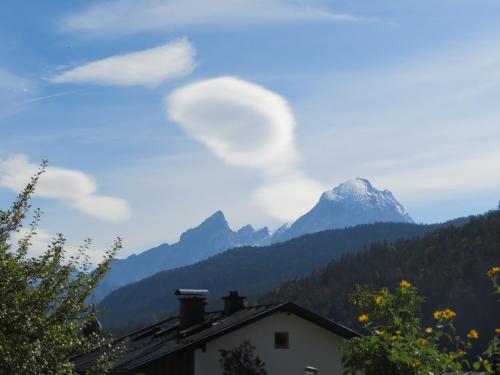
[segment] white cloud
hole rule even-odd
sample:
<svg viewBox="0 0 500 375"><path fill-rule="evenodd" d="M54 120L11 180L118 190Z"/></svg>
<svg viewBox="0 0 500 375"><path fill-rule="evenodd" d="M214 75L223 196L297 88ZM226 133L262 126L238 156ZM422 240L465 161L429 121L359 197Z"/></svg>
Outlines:
<svg viewBox="0 0 500 375"><path fill-rule="evenodd" d="M28 256L33 257L39 256L45 253L48 248L56 237L55 235L50 233L43 229L37 227L36 234L30 239L30 243ZM102 260L105 253L104 251L90 247L85 253L89 257L89 261L96 266ZM23 228L15 233L10 240L11 245L16 249L18 241L23 239L29 232L28 228ZM64 248L66 252L67 257L79 255L79 246L69 244L65 244Z"/></svg>
<svg viewBox="0 0 500 375"><path fill-rule="evenodd" d="M166 99L167 114L183 128L190 137L202 143L217 156L230 165L254 169L262 173L266 184L255 193L255 201L270 214L282 220L292 220L309 208L322 190L318 184L299 171L297 166L298 154L294 144L294 135L295 119L286 101L279 95L260 86L232 77L220 77L191 84L178 89Z"/></svg>
<svg viewBox="0 0 500 375"><path fill-rule="evenodd" d="M130 214L128 205L123 199L107 196L96 195L92 194L93 195L84 195L76 199L71 201L72 206L93 217L106 221L115 222L119 222L130 217Z"/></svg>
<svg viewBox="0 0 500 375"><path fill-rule="evenodd" d="M372 22L372 18L335 13L319 5L317 1L263 0L203 0L113 0L115 1L101 2L88 8L80 13L71 15L62 20L61 28L65 31L76 31L122 33L130 33L168 29L179 27L207 25L214 26L237 26L260 23L311 21L350 22Z"/></svg>
<svg viewBox="0 0 500 375"><path fill-rule="evenodd" d="M497 192L500 185L500 176L497 172L500 168L500 141L492 147L486 147L482 151L467 152L450 160L437 160L429 165L420 165L409 171L399 171L395 173L386 172L381 174L376 180L401 192L401 196L408 202L420 202L437 201L445 199L456 199L462 196L476 192Z"/></svg>
<svg viewBox="0 0 500 375"><path fill-rule="evenodd" d="M193 138L203 143L215 154L229 164L239 166L270 169L278 167L285 168L296 159L296 151L293 143L294 119L292 112L284 99L278 95L260 86L232 77L221 77L190 84L177 90L167 98L168 115L175 121Z"/></svg>
<svg viewBox="0 0 500 375"><path fill-rule="evenodd" d="M97 185L93 178L81 172L64 168L56 167L48 167L40 180L34 195L43 198L50 198L60 200L71 206L76 208L90 216L106 221L115 222L123 221L130 217L130 210L128 205L124 200L113 197L104 196L95 194L97 190ZM4 160L0 160L0 187L8 188L16 192L21 191L38 168L37 164L30 163L26 155L20 154Z"/></svg>
<svg viewBox="0 0 500 375"><path fill-rule="evenodd" d="M43 229L38 228L35 235L30 240L31 244L28 255L33 257L42 255L46 250L53 240L55 236L51 235ZM18 231L16 231L10 240L11 244L14 248L17 248L17 243L28 235L29 229L23 228Z"/></svg>
<svg viewBox="0 0 500 375"><path fill-rule="evenodd" d="M54 83L85 83L116 86L156 86L168 79L184 76L192 72L194 65L195 50L187 39L182 39L158 47L128 54L114 56L86 64L61 73L50 80Z"/></svg>
<svg viewBox="0 0 500 375"><path fill-rule="evenodd" d="M297 219L301 215L311 209L318 200L321 193L326 190L321 184L299 172L282 175L257 189L254 198L258 205L274 217L289 222Z"/></svg>

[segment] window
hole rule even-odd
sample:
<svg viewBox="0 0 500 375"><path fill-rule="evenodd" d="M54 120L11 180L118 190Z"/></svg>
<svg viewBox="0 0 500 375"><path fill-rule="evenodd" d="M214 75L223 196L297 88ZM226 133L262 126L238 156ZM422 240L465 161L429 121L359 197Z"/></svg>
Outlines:
<svg viewBox="0 0 500 375"><path fill-rule="evenodd" d="M275 332L274 337L275 345L275 349L289 349L289 333L287 332Z"/></svg>

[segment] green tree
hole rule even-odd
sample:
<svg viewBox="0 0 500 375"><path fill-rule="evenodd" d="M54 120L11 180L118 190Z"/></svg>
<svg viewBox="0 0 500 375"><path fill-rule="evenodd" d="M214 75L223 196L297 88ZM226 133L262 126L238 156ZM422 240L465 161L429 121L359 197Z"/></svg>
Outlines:
<svg viewBox="0 0 500 375"><path fill-rule="evenodd" d="M229 350L220 349L220 363L223 370L223 375L266 375L265 364L259 357L254 355L255 348L247 339L238 346Z"/></svg>
<svg viewBox="0 0 500 375"><path fill-rule="evenodd" d="M472 364L473 370L478 370L482 367L484 367L488 374L500 374L500 326L495 329L495 336L492 338L487 347L479 358ZM487 271L486 275L491 279L494 290L493 295L500 295L500 266L493 266ZM500 302L499 298L498 302Z"/></svg>
<svg viewBox="0 0 500 375"><path fill-rule="evenodd" d="M0 373L9 375L74 374L74 366L71 359L75 355L98 349L102 350L103 354L89 373L102 374L108 369L119 350L112 348L112 337L107 337L100 333L96 325L95 306L87 303L93 290L109 268L110 261L121 247L121 240L117 239L112 248L106 252L102 262L93 268L86 253L91 241L86 241L80 248L77 254L69 256L65 250L65 238L61 235L56 236L42 255L31 257L29 253L41 213L37 209L33 213L33 220L28 228L23 229L23 223L30 208L29 203L38 181L46 166L45 161L39 170L9 209L0 212ZM15 246L11 246L16 233L25 233Z"/></svg>
<svg viewBox="0 0 500 375"><path fill-rule="evenodd" d="M498 331L485 351L472 365L467 358L468 351L479 337L478 331L471 327L465 340L456 335L453 323L456 313L450 309L438 310L433 313L434 325L423 328L418 317L424 299L417 293L417 289L406 280L402 280L398 288L391 292L386 287L377 292L371 291L365 286L358 287L351 297L352 302L362 311L357 320L362 323L368 334L345 342L343 346L343 364L346 375L362 373L366 375L387 374L440 374L448 372L462 374L471 369L485 371L489 374L494 374L498 369L494 361L500 357ZM497 275L500 271L500 267L493 267L488 273L494 284L497 293L498 291Z"/></svg>

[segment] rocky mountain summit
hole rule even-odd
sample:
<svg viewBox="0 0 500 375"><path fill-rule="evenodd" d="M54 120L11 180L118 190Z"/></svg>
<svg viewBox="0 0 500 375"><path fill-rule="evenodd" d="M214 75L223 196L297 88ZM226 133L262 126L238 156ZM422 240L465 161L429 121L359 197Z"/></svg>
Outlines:
<svg viewBox="0 0 500 375"><path fill-rule="evenodd" d="M345 182L330 190L323 193L318 202L311 210L299 218L287 228L276 233L273 237L273 242L284 241L308 233L312 233L324 230L349 227L361 224L368 224L378 222L399 222L412 223L413 221L410 216L389 190L377 190L367 179L357 178Z"/></svg>
<svg viewBox="0 0 500 375"><path fill-rule="evenodd" d="M163 270L176 268L195 263L230 248L248 245L259 245L268 241L270 235L267 227L256 230L249 224L236 231L231 230L224 215L220 210L204 220L201 224L182 233L178 242L171 245L165 243L141 253L132 255L124 259L116 259L112 261L111 270L102 282L96 296L99 300L116 288L141 279Z"/></svg>

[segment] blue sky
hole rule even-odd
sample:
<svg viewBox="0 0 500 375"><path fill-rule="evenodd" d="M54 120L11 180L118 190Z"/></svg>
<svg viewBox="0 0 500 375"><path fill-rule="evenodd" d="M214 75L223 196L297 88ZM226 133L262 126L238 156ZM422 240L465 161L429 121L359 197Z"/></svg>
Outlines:
<svg viewBox="0 0 500 375"><path fill-rule="evenodd" d="M500 28L500 2L493 0L383 1L185 0L3 2L0 11L0 205L8 205L26 177L42 159L48 159L50 167L34 204L44 210L40 243L58 231L66 234L71 247L89 236L95 239L95 255L118 235L125 237L124 255L161 243L175 241L180 233L221 208L233 228L249 223L274 227L301 214L317 200L320 192L352 177L368 177L376 187L391 190L417 222L435 222L494 208L500 198Z"/></svg>

